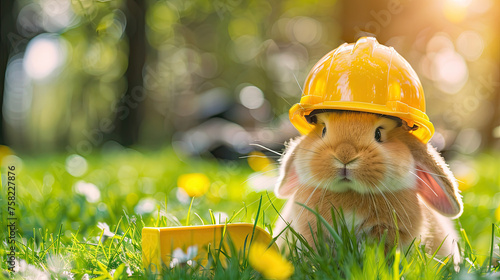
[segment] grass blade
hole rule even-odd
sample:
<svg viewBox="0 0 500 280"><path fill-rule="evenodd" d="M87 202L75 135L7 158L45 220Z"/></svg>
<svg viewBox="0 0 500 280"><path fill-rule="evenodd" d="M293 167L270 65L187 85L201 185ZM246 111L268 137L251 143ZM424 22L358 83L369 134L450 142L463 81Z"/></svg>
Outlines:
<svg viewBox="0 0 500 280"><path fill-rule="evenodd" d="M335 229L318 213L309 207L301 203L297 203L299 202L296 203L302 206L312 213L316 215L316 216L327 229L334 239L338 244L343 244L342 240Z"/></svg>
<svg viewBox="0 0 500 280"><path fill-rule="evenodd" d="M190 216L190 214L191 212L194 199L194 197L192 197L188 211L187 215L186 222L185 226L189 226Z"/></svg>

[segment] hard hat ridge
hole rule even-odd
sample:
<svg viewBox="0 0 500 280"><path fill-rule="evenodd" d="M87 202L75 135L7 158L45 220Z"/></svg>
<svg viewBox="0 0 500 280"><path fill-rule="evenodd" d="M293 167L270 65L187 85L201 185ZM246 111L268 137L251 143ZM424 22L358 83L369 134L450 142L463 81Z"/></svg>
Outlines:
<svg viewBox="0 0 500 280"><path fill-rule="evenodd" d="M312 111L318 109L329 109L367 112L381 114L396 117L406 121L410 127L417 126L418 128L410 132L423 142L427 143L434 133L434 127L425 113L425 100L422 86L417 75L408 62L392 48L379 44L374 37L363 37L353 44L345 43L328 53L313 66L304 84L301 100L290 109L289 113L292 124L303 134L309 133L313 128L304 117Z"/></svg>

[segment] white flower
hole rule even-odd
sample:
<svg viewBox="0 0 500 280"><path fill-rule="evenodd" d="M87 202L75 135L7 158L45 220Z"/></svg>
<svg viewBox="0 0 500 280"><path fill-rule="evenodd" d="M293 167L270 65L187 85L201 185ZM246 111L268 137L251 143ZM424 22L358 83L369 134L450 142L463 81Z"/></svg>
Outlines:
<svg viewBox="0 0 500 280"><path fill-rule="evenodd" d="M99 201L101 195L99 190L96 185L83 181L79 181L75 184L74 188L76 192L77 193L85 196L88 202L93 203Z"/></svg>
<svg viewBox="0 0 500 280"><path fill-rule="evenodd" d="M194 245L187 248L187 252L185 254L184 252L181 248L177 248L173 251L172 256L172 260L170 264L171 269L172 268L180 264L187 264L192 266L196 264L196 262L192 260L192 259L196 257L198 252L198 246Z"/></svg>
<svg viewBox="0 0 500 280"><path fill-rule="evenodd" d="M48 255L47 259L47 263L49 271L58 275L63 273L65 270L66 265L64 261L60 256L54 255Z"/></svg>
<svg viewBox="0 0 500 280"><path fill-rule="evenodd" d="M227 220L228 221L229 221L229 217L227 213L223 212L214 212L213 214L215 219L215 223L218 224L225 224Z"/></svg>
<svg viewBox="0 0 500 280"><path fill-rule="evenodd" d="M18 264L18 270L17 274L23 279L34 280L46 280L50 279L50 275L46 272L40 270L33 265L29 264L27 264L25 260L21 260Z"/></svg>
<svg viewBox="0 0 500 280"><path fill-rule="evenodd" d="M134 209L137 214L141 215L153 212L156 208L156 200L152 198L144 198L139 201L139 202L135 207Z"/></svg>
<svg viewBox="0 0 500 280"><path fill-rule="evenodd" d="M110 231L110 229L109 225L106 224L108 223L99 222L98 223L97 227L104 231L103 236L112 237L116 235L114 233Z"/></svg>
<svg viewBox="0 0 500 280"><path fill-rule="evenodd" d="M130 266L127 266L126 272L128 276L132 276L133 275L133 271L131 270Z"/></svg>

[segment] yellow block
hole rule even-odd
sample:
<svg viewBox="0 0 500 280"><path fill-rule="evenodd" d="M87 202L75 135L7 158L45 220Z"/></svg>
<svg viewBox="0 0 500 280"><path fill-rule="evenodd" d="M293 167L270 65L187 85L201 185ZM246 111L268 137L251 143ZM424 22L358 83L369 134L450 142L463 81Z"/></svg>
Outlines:
<svg viewBox="0 0 500 280"><path fill-rule="evenodd" d="M172 254L178 247L185 253L190 246L197 246L197 256L192 260L206 264L208 257L208 247L212 250L217 250L220 248L225 248L225 252L230 254L230 246L229 239L240 254L244 251L248 252L250 241L271 244L272 240L271 236L261 228L249 223L235 223L224 225L184 226L180 227L144 227L142 231L142 242L143 262L144 268L150 268L152 272L161 273L162 268L162 264L169 266L172 260ZM272 248L278 251L278 247L273 243ZM222 260L223 254L220 254Z"/></svg>

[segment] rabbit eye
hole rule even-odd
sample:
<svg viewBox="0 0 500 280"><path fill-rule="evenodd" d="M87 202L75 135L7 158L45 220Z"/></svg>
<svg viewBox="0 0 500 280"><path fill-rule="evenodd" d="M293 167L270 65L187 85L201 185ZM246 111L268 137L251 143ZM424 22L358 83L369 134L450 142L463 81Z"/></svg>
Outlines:
<svg viewBox="0 0 500 280"><path fill-rule="evenodd" d="M381 127L378 127L375 132L375 140L378 142L382 142L381 139L381 130L380 132Z"/></svg>
<svg viewBox="0 0 500 280"><path fill-rule="evenodd" d="M327 130L325 126L322 131L322 137L325 137L326 133L326 129Z"/></svg>

